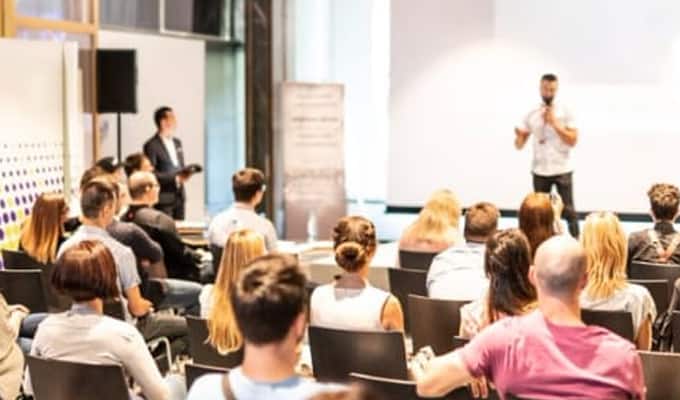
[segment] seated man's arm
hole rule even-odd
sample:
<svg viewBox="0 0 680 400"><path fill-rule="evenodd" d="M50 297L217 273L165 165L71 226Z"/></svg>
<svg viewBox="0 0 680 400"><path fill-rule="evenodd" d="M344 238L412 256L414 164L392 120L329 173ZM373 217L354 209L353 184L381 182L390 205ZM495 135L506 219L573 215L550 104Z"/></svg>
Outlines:
<svg viewBox="0 0 680 400"><path fill-rule="evenodd" d="M119 278L123 292L128 301L128 310L133 316L138 317L145 315L151 311L153 304L142 296L139 286L141 282L136 265L136 260L133 253L129 248L125 248L125 251L117 258Z"/></svg>
<svg viewBox="0 0 680 400"><path fill-rule="evenodd" d="M423 374L417 380L417 392L419 396L426 397L441 397L458 387L463 386L474 379L465 365L458 352L455 351L433 359L428 364Z"/></svg>
<svg viewBox="0 0 680 400"><path fill-rule="evenodd" d="M132 225L134 239L132 245L134 254L140 259L148 261L151 264L157 263L163 259L163 254L161 246L156 242L141 228L135 225Z"/></svg>
<svg viewBox="0 0 680 400"><path fill-rule="evenodd" d="M143 297L142 296L138 285L125 290L125 295L128 301L128 309L131 314L135 317L141 317L147 314L152 311L152 303Z"/></svg>

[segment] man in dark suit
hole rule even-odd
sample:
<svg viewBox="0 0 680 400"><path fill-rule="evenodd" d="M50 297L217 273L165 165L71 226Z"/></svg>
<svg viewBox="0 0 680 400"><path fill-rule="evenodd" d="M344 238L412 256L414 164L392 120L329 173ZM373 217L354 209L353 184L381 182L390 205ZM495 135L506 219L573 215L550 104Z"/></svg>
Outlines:
<svg viewBox="0 0 680 400"><path fill-rule="evenodd" d="M190 178L191 174L183 171L184 167L184 156L181 141L174 136L177 124L175 116L171 108L164 106L156 110L154 114L154 121L157 127L157 133L145 143L143 149L144 153L154 167L155 173L160 185L159 201L156 208L177 220L183 220L185 215L185 195L184 183Z"/></svg>

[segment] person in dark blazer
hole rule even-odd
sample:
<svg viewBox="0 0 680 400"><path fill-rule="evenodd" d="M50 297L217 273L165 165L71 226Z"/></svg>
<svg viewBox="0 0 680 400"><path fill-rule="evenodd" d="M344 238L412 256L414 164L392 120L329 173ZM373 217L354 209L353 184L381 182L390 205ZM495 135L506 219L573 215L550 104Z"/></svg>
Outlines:
<svg viewBox="0 0 680 400"><path fill-rule="evenodd" d="M143 149L144 153L154 167L155 173L160 185L159 201L156 208L177 220L183 220L185 216L185 201L186 197L184 184L192 175L185 170L183 150L181 141L174 136L177 124L173 110L166 105L157 109L154 114L154 119L157 129L157 133L145 143Z"/></svg>

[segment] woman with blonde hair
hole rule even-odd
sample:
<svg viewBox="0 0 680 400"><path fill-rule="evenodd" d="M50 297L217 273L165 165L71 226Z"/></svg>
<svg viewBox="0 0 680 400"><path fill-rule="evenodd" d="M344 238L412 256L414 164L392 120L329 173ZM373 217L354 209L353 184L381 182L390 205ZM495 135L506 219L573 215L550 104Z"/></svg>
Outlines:
<svg viewBox="0 0 680 400"><path fill-rule="evenodd" d="M581 235L581 241L587 257L588 269L588 282L581 295L581 307L587 309L618 311L630 311L632 315L636 342L638 349L649 350L651 346L651 327L657 311L652 297L645 287L627 282L626 270L627 244L627 239L617 216L610 212L599 212L591 214L586 218L583 231Z"/></svg>
<svg viewBox="0 0 680 400"><path fill-rule="evenodd" d="M36 200L33 206L31 215L26 220L22 228L19 248L41 264L50 264L55 262L58 249L61 244L64 240L64 223L68 215L69 210L64 199L63 195L55 193L42 193Z"/></svg>
<svg viewBox="0 0 680 400"><path fill-rule="evenodd" d="M399 249L418 252L440 252L455 244L462 243L464 239L459 230L459 222L461 214L461 205L454 193L450 190L442 189L433 193L430 197L414 222L404 230L399 243Z"/></svg>
<svg viewBox="0 0 680 400"><path fill-rule="evenodd" d="M312 294L310 302L310 325L337 329L379 331L403 331L403 312L399 300L388 292L374 287L368 281L369 266L377 248L376 228L372 222L362 216L349 216L339 219L333 231L333 238L336 264L345 271L334 282L316 287Z"/></svg>
<svg viewBox="0 0 680 400"><path fill-rule="evenodd" d="M209 341L219 352L225 354L239 349L242 344L242 338L237 326L230 299L231 289L237 280L240 272L249 262L256 258L266 254L264 237L255 231L245 229L232 232L229 236L225 245L217 277L214 285L205 285L199 297L201 308L201 317L208 319Z"/></svg>

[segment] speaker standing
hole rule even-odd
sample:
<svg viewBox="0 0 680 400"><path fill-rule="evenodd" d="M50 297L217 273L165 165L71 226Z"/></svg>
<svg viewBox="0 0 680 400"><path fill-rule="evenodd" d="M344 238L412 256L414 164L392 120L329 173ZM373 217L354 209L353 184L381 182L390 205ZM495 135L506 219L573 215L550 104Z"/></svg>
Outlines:
<svg viewBox="0 0 680 400"><path fill-rule="evenodd" d="M159 201L155 207L177 220L183 220L185 215L185 193L184 184L191 176L191 172L185 168L183 151L181 141L174 136L177 124L173 109L163 106L156 110L153 117L157 128L157 133L144 144L144 153L153 165L160 187Z"/></svg>
<svg viewBox="0 0 680 400"><path fill-rule="evenodd" d="M533 155L532 170L534 191L549 193L554 185L562 198L564 205L562 216L567 220L570 233L573 237L578 237L579 231L578 220L573 201L573 183L572 179L573 169L570 160L570 152L577 142L578 134L573 115L562 103L554 101L558 88L558 78L552 74L546 74L541 77L540 85L541 105L537 108L531 111L515 129L515 145L516 149L522 149L528 140L529 136L533 134Z"/></svg>

